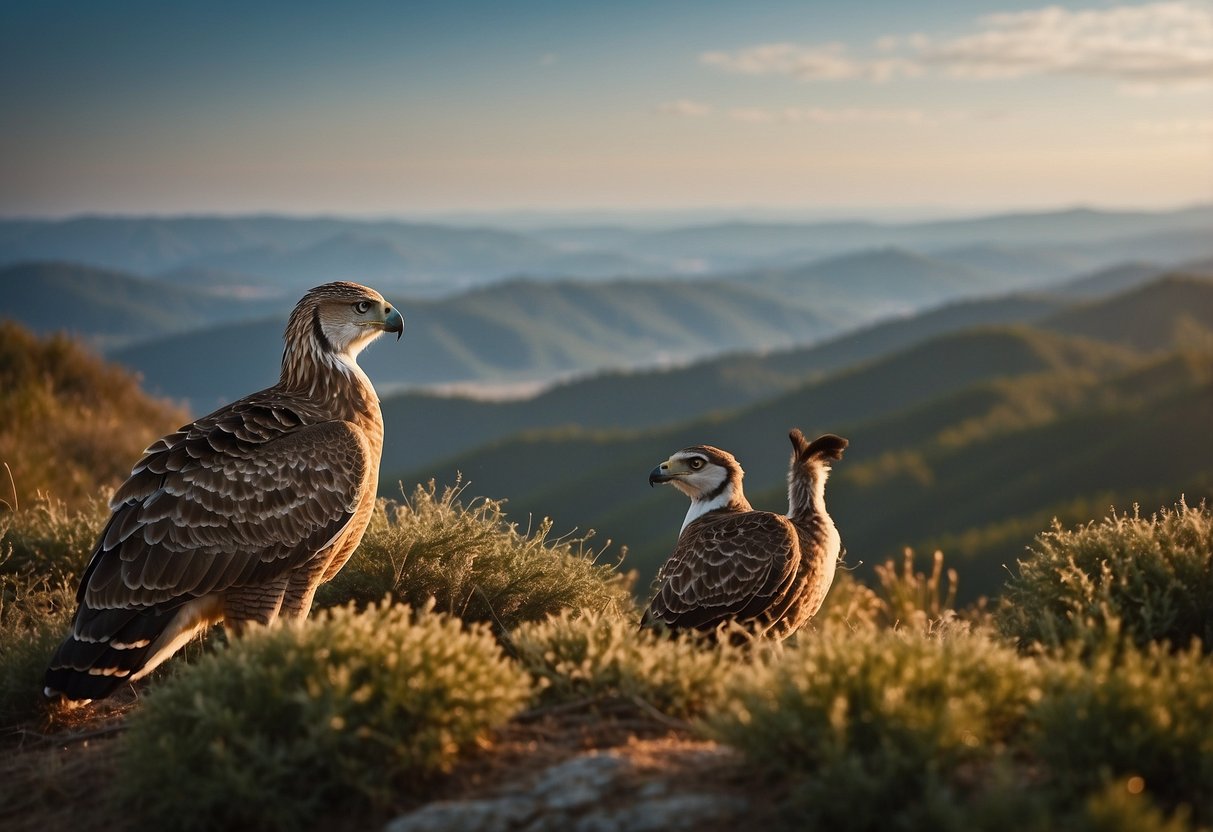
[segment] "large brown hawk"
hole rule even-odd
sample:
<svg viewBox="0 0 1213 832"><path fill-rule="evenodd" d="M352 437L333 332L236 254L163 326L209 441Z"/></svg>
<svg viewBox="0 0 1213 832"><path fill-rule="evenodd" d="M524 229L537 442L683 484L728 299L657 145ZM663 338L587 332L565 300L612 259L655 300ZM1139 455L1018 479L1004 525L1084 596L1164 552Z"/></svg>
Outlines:
<svg viewBox="0 0 1213 832"><path fill-rule="evenodd" d="M377 291L354 283L334 282L312 289L296 305L287 324L280 382L209 414L152 443L110 502L113 511L80 582L72 631L54 654L45 677L46 693L74 700L98 699L149 673L203 629L221 619L238 631L249 623L268 624L279 618L306 617L318 586L338 573L360 542L375 504L384 428L377 394L355 359L382 332L403 333L404 319Z"/></svg>

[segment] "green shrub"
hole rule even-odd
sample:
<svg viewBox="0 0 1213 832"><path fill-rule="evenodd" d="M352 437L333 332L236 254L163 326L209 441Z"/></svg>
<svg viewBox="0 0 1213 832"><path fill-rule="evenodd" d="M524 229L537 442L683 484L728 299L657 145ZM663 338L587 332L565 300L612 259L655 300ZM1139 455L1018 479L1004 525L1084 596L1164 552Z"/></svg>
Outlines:
<svg viewBox="0 0 1213 832"><path fill-rule="evenodd" d="M1213 665L1196 644L1176 654L1157 644L1144 649L1105 650L1084 664L1072 659L1049 659L1045 664L1043 695L1033 714L1034 730L1026 733L1030 752L1044 764L1053 787L1061 794L1096 792L1112 782L1138 777L1146 793L1170 811L1188 804L1198 820L1206 824L1213 822L1213 677Z"/></svg>
<svg viewBox="0 0 1213 832"><path fill-rule="evenodd" d="M415 794L493 728L505 722L530 699L527 675L503 656L493 636L482 626L465 627L458 619L399 606L375 605L360 613L351 606L329 610L308 621L256 631L184 668L150 693L142 709L133 714L123 744L122 796L126 807L148 823L181 829L245 828L268 829L311 828L329 813L382 810L399 794Z"/></svg>
<svg viewBox="0 0 1213 832"><path fill-rule="evenodd" d="M639 629L635 618L589 613L578 618L567 612L546 621L522 625L511 633L511 642L518 660L539 682L540 700L546 704L595 700L620 699L638 701L674 718L687 718L703 713L708 707L716 705L724 694L730 669L742 660L739 651L726 645L717 645L691 634L678 637Z"/></svg>
<svg viewBox="0 0 1213 832"><path fill-rule="evenodd" d="M709 734L740 749L759 771L788 781L785 821L808 828L849 829L921 828L940 824L980 772L992 765L1007 741L1024 722L1029 705L1040 692L1034 663L981 635L959 633L949 638L926 638L918 634L870 629L844 636L802 640L777 659L735 674L730 698L706 721Z"/></svg>
<svg viewBox="0 0 1213 832"><path fill-rule="evenodd" d="M468 621L487 621L506 631L524 621L538 620L566 609L633 610L628 584L611 565L595 563L595 553L587 547L589 537L549 539L552 525L548 519L528 534L506 521L501 501L482 499L460 504L461 487L446 487L440 497L432 480L428 487L418 486L405 503L381 500L361 546L339 574L318 593L318 604L325 606L354 601L367 604L390 594L393 599L416 606L434 597L438 609Z"/></svg>
<svg viewBox="0 0 1213 832"><path fill-rule="evenodd" d="M1213 516L1205 504L1194 509L1181 502L1172 511L1164 510L1145 520L1135 511L1131 514L1113 514L1102 521L1067 530L1058 525L1038 537L1030 557L1019 562L1018 574L1009 582L996 618L1002 632L1017 639L1020 645L1053 647L1077 642L1095 650L1111 638L1122 637L1140 646L1153 641L1167 641L1179 649L1197 637L1208 650L1213 648Z"/></svg>

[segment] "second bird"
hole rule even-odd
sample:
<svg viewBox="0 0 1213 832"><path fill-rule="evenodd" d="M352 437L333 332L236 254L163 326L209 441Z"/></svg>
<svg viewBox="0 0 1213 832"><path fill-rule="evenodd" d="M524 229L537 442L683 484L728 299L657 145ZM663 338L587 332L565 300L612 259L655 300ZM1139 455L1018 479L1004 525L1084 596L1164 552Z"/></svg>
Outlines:
<svg viewBox="0 0 1213 832"><path fill-rule="evenodd" d="M659 572L657 592L645 613L641 625L712 631L724 623L737 622L757 636L783 639L800 629L819 609L833 581L841 546L839 534L825 508L824 491L831 461L840 460L849 441L828 433L809 443L798 428L789 433L793 448L788 477L789 510L787 516L753 509L743 492L744 471L732 454L711 446L693 446L680 450L650 473L649 484L669 483L692 499L674 552Z"/></svg>

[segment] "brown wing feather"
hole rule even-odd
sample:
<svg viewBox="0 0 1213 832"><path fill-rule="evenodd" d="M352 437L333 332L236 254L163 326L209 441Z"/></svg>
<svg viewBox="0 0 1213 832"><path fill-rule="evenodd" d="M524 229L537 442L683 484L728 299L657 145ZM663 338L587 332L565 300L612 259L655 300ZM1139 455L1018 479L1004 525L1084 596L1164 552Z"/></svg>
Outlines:
<svg viewBox="0 0 1213 832"><path fill-rule="evenodd" d="M82 580L78 599L94 609L146 606L270 579L310 560L345 528L361 499L368 454L365 440L352 422L334 421L305 425L269 408L257 407L224 412L154 443L115 497L115 511Z"/></svg>
<svg viewBox="0 0 1213 832"><path fill-rule="evenodd" d="M662 622L669 627L711 629L728 619L743 622L757 618L786 595L799 563L799 549L794 528L785 517L766 512L753 511L706 516L690 524L680 537L676 550L662 570L659 589L645 614L644 623Z"/></svg>

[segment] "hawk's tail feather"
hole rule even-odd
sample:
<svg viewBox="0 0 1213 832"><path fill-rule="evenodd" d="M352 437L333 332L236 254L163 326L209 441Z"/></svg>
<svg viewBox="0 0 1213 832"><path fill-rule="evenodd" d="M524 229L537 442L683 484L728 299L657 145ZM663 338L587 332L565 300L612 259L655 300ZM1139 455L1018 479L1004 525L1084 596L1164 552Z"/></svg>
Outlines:
<svg viewBox="0 0 1213 832"><path fill-rule="evenodd" d="M126 684L147 674L210 620L190 608L201 599L182 599L188 602L127 609L93 609L84 604L79 608L72 631L53 655L44 678L44 693L48 696L60 695L69 700L91 700L105 698Z"/></svg>

